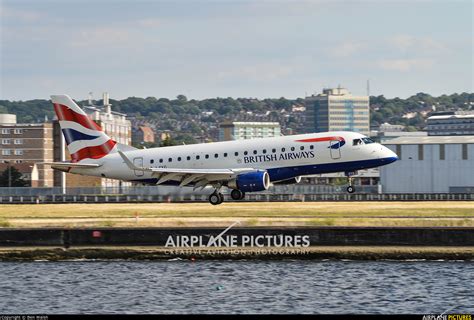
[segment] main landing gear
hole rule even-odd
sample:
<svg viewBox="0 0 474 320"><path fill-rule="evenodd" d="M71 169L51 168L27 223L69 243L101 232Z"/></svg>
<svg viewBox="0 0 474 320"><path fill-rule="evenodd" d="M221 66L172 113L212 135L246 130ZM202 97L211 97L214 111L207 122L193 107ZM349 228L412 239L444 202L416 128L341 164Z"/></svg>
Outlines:
<svg viewBox="0 0 474 320"><path fill-rule="evenodd" d="M216 190L216 191L209 196L209 201L212 205L216 205L220 204L224 201L224 197L221 193Z"/></svg>
<svg viewBox="0 0 474 320"><path fill-rule="evenodd" d="M245 193L237 189L233 189L231 192L231 198L234 200L240 200L244 199L245 195Z"/></svg>
<svg viewBox="0 0 474 320"><path fill-rule="evenodd" d="M224 197L222 193L221 194L217 188L209 197L209 201L212 205L216 205L220 204L224 201ZM232 189L231 194L230 194L232 199L235 200L240 200L244 199L245 195L245 193L241 191L236 189Z"/></svg>

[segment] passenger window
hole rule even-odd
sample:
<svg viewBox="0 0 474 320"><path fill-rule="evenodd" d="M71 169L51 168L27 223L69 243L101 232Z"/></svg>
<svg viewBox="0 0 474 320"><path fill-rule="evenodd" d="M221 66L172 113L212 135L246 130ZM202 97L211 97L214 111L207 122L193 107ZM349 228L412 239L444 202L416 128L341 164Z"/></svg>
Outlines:
<svg viewBox="0 0 474 320"><path fill-rule="evenodd" d="M300 150L304 150L304 146L300 146Z"/></svg>
<svg viewBox="0 0 474 320"><path fill-rule="evenodd" d="M287 149L283 148L282 147L281 152L285 152L285 150Z"/></svg>
<svg viewBox="0 0 474 320"><path fill-rule="evenodd" d="M207 155L206 153L205 158L208 159L209 157L208 153Z"/></svg>
<svg viewBox="0 0 474 320"><path fill-rule="evenodd" d="M217 153L213 156L216 158L218 158L218 154Z"/></svg>
<svg viewBox="0 0 474 320"><path fill-rule="evenodd" d="M263 154L266 154L267 150L266 152L266 149L263 149L262 153L263 151Z"/></svg>
<svg viewBox="0 0 474 320"><path fill-rule="evenodd" d="M196 157L196 160L199 160L200 158L200 156L198 154Z"/></svg>
<svg viewBox="0 0 474 320"><path fill-rule="evenodd" d="M257 150L253 150L253 154L257 154Z"/></svg>
<svg viewBox="0 0 474 320"><path fill-rule="evenodd" d="M163 163L163 159L159 159L159 162L162 163Z"/></svg>
<svg viewBox="0 0 474 320"><path fill-rule="evenodd" d="M190 156L187 156L187 157L188 162L191 158Z"/></svg>
<svg viewBox="0 0 474 320"><path fill-rule="evenodd" d="M295 147L291 147L291 151L294 151L295 149Z"/></svg>
<svg viewBox="0 0 474 320"><path fill-rule="evenodd" d="M150 162L152 165L154 163L154 159L151 159Z"/></svg>
<svg viewBox="0 0 474 320"><path fill-rule="evenodd" d="M181 157L178 157L177 160L180 161L181 161Z"/></svg>
<svg viewBox="0 0 474 320"><path fill-rule="evenodd" d="M235 152L235 156L238 156L240 154L237 152Z"/></svg>
<svg viewBox="0 0 474 320"><path fill-rule="evenodd" d="M244 151L244 155L247 155L249 153L246 151Z"/></svg>
<svg viewBox="0 0 474 320"><path fill-rule="evenodd" d="M275 153L276 151L276 149L272 149L272 153Z"/></svg>
<svg viewBox="0 0 474 320"><path fill-rule="evenodd" d="M172 158L169 158L168 161L171 162L172 162Z"/></svg>
<svg viewBox="0 0 474 320"><path fill-rule="evenodd" d="M227 157L228 154L226 153L224 153L224 157Z"/></svg>
<svg viewBox="0 0 474 320"><path fill-rule="evenodd" d="M310 145L310 149L313 150L314 149L314 145Z"/></svg>
<svg viewBox="0 0 474 320"><path fill-rule="evenodd" d="M362 140L360 139L354 139L353 142L353 146L361 145L362 144Z"/></svg>

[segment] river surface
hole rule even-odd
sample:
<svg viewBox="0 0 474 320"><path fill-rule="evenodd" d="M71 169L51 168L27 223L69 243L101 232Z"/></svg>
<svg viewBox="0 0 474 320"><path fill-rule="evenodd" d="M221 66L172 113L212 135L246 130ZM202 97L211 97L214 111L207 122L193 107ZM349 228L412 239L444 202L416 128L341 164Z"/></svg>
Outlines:
<svg viewBox="0 0 474 320"><path fill-rule="evenodd" d="M431 313L441 313L449 309L451 313L474 313L474 262L381 261L377 262L333 261L188 261L133 262L122 261L66 261L62 262L0 262L0 313L209 313Z"/></svg>

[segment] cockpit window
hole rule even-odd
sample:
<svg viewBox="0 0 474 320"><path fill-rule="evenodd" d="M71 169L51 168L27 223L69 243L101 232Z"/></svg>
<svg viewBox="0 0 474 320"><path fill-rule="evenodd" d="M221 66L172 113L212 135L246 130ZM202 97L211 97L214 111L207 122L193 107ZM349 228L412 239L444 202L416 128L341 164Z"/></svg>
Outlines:
<svg viewBox="0 0 474 320"><path fill-rule="evenodd" d="M353 146L355 146L363 144L361 139L354 139L353 142Z"/></svg>
<svg viewBox="0 0 474 320"><path fill-rule="evenodd" d="M374 141L372 139L368 138L362 138L362 139L366 145L367 144L374 143Z"/></svg>

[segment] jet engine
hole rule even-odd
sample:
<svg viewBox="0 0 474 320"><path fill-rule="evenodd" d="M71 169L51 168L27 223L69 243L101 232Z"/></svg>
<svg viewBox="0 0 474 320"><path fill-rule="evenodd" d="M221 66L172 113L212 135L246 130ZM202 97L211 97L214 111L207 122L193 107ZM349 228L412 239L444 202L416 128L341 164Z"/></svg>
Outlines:
<svg viewBox="0 0 474 320"><path fill-rule="evenodd" d="M228 187L233 189L237 189L243 192L253 192L267 190L270 185L270 180L268 172L264 171L256 171L254 172L244 173L239 175L234 179L228 182Z"/></svg>

